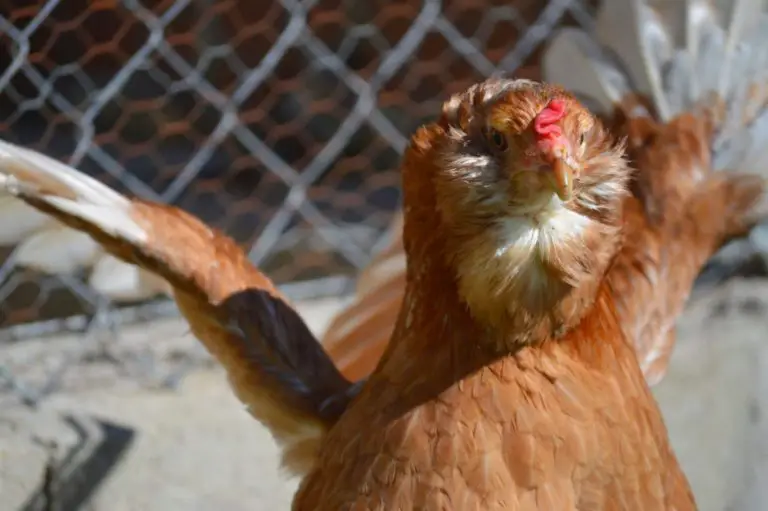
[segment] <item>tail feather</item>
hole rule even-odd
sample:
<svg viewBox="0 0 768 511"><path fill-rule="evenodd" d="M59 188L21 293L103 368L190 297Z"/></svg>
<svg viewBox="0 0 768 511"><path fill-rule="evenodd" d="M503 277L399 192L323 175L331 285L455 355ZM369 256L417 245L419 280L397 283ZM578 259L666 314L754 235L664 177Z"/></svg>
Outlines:
<svg viewBox="0 0 768 511"><path fill-rule="evenodd" d="M660 116L666 120L669 113L669 108L662 84L661 66L672 57L673 42L665 28L659 13L639 1L604 1L597 18L595 31L598 41L610 47L613 53L623 64L624 71L629 75L635 91L652 98ZM550 72L545 62L545 73Z"/></svg>
<svg viewBox="0 0 768 511"><path fill-rule="evenodd" d="M594 38L582 30L574 28L563 28L551 42L543 58L543 68L549 80L566 85L570 91L584 101L593 112L606 116L612 113L614 106L634 90L624 72L616 67L615 63Z"/></svg>
<svg viewBox="0 0 768 511"><path fill-rule="evenodd" d="M401 214L397 214L392 220L387 234L389 238L388 243L376 256L370 264L360 272L356 284L356 291L359 296L363 296L378 288L380 284L385 283L406 270L406 261L403 249L402 231L403 227L403 218Z"/></svg>
<svg viewBox="0 0 768 511"><path fill-rule="evenodd" d="M302 320L266 277L250 264L245 253L230 239L211 229L195 218L175 208L130 199L70 167L38 153L0 141L0 193L6 192L78 231L85 232L117 258L136 265L163 278L173 289L174 296L192 331L225 368L234 390L254 417L268 427L283 448L285 466L296 473L303 473L310 468L324 432L335 422L356 388L343 378Z"/></svg>
<svg viewBox="0 0 768 511"><path fill-rule="evenodd" d="M4 170L0 176L0 187L25 200L34 207L41 203L49 206L52 210L61 212L92 225L105 233L130 243L146 243L147 234L130 215L131 201L110 188L64 164L42 154L19 147L4 141L0 141L0 167Z"/></svg>
<svg viewBox="0 0 768 511"><path fill-rule="evenodd" d="M401 266L385 268L381 260L374 260L366 269L375 271L380 269L389 273L389 278L368 282L366 289L356 293L355 300L338 314L331 323L322 340L323 344L344 376L351 380L356 381L367 377L377 365L391 337L404 298L405 284L405 268Z"/></svg>

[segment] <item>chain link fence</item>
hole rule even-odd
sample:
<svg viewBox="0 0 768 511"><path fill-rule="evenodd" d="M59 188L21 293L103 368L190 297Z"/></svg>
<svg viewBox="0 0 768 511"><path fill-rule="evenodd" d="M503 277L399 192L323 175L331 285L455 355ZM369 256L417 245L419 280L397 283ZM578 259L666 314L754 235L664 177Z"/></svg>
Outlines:
<svg viewBox="0 0 768 511"><path fill-rule="evenodd" d="M411 131L434 116L446 95L496 72L518 71L523 76L537 77L536 61L547 35L559 24L591 25L595 5L589 0L168 0L17 0L0 6L0 131L3 138L60 158L124 193L178 205L231 235L250 250L251 258L295 298L338 293L369 257L399 202L398 159ZM163 297L126 305L99 294L88 285L89 265L50 275L18 264L19 240L5 240L0 258L0 342L7 343L48 332L100 328L126 321L173 313L174 308ZM6 368L0 377L16 388L20 382ZM24 221L7 213L5 223Z"/></svg>

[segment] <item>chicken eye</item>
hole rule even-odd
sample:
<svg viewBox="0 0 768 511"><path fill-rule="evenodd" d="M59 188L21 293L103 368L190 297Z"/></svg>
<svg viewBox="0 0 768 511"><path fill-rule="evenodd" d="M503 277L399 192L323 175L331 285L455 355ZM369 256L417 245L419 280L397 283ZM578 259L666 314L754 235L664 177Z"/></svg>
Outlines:
<svg viewBox="0 0 768 511"><path fill-rule="evenodd" d="M487 128L485 131L485 135L490 143L496 150L501 151L506 151L508 147L508 143L506 137L499 131L493 128Z"/></svg>
<svg viewBox="0 0 768 511"><path fill-rule="evenodd" d="M585 134L584 132L580 134L579 141L579 149L582 154L585 152L586 148L586 132Z"/></svg>

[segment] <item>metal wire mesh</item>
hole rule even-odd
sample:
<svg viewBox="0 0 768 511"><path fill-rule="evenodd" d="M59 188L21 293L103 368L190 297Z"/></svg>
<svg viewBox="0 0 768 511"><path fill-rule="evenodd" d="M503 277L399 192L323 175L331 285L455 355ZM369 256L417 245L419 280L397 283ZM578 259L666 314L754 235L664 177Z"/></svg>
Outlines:
<svg viewBox="0 0 768 511"><path fill-rule="evenodd" d="M279 283L311 282L302 293L320 295L338 291L338 282L324 277L353 274L368 258L399 201L397 161L410 133L422 122L434 116L446 95L498 71L509 72L527 66L522 74L536 75L536 60L543 41L558 23L575 23L590 27L594 5L586 0L422 0L47 0L17 0L0 6L0 130L4 138L69 162L122 192L178 205L251 247L251 258ZM42 275L14 265L13 246L0 252L0 322L5 340L63 328L84 328L95 316L101 322L118 317L114 306L83 283L84 274ZM162 302L145 304L139 314L152 315L170 308Z"/></svg>

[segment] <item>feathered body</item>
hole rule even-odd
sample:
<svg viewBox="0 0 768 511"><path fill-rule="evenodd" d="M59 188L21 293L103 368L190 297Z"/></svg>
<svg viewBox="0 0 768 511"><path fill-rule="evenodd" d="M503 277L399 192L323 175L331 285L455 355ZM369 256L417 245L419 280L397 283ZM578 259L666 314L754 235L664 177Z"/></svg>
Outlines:
<svg viewBox="0 0 768 511"><path fill-rule="evenodd" d="M508 339L492 337L471 319L462 304L443 298L457 292L442 281L430 289L433 293L416 302L414 315L427 319L413 329L426 338L397 337L398 346L390 347L381 365L323 444L318 465L301 486L294 509L363 509L370 510L408 509L517 510L601 509L643 510L652 509L695 509L693 497L668 443L664 426L630 348L616 333L620 328L608 296L600 295L579 328L556 341L546 340L539 348L525 347L508 356L494 357L478 347L476 342L501 343Z"/></svg>

